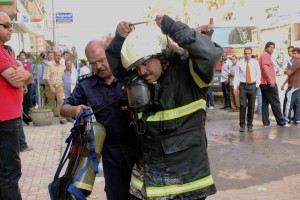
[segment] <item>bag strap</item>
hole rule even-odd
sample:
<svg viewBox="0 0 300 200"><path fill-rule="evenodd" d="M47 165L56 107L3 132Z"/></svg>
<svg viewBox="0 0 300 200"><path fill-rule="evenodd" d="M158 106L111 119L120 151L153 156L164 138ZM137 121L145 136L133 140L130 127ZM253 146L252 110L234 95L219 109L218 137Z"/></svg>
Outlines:
<svg viewBox="0 0 300 200"><path fill-rule="evenodd" d="M94 130L93 126L91 126L91 138L89 148L90 146L90 153L89 158L90 156L93 162L94 170L94 171L96 175L99 171L98 170L98 166L99 164L97 159L97 155L95 151L95 147L94 145L95 141L95 137ZM92 125L92 117L90 117L90 122Z"/></svg>
<svg viewBox="0 0 300 200"><path fill-rule="evenodd" d="M52 183L57 179L59 178L59 175L63 167L65 159L66 156L68 151L69 151L70 145L78 128L79 128L81 120L81 117L85 115L90 113L91 111L82 109L78 115L75 123L73 129L72 127L71 132L67 139L66 138L65 143L67 143L67 145L64 152L57 169L52 182L48 185L48 189L50 196L51 200L54 200L53 196L51 192Z"/></svg>
<svg viewBox="0 0 300 200"><path fill-rule="evenodd" d="M90 162L93 162L94 170L94 171L97 175L98 171L98 165L97 156L95 150L94 144L95 140L94 130L92 124L91 126L92 122L91 111L87 110L86 110L84 119L85 123L90 123L90 126L87 126L86 124L85 128L85 132L90 131L89 149L90 153L88 157L88 160L84 167L80 170L72 180L67 189L68 193L69 192L81 200L86 200L86 198L83 194L81 190L74 186L74 184L83 174L88 168L90 164ZM89 127L92 129L90 130L88 130Z"/></svg>
<svg viewBox="0 0 300 200"><path fill-rule="evenodd" d="M65 159L65 157L68 151L72 140L80 124L81 116L86 112L83 110L81 110L77 117L76 121L73 128L72 127L71 132L69 136L66 140L65 143L67 143L67 145L61 160L60 161L59 165L55 174L55 177L53 178L57 178L58 177L61 170L63 166L63 163Z"/></svg>
<svg viewBox="0 0 300 200"><path fill-rule="evenodd" d="M88 162L86 164L78 173L72 180L67 189L67 191L74 195L75 196L79 199L82 200L86 200L86 198L83 194L82 191L75 186L74 185L74 184L83 174L87 169L91 161L91 157L89 155Z"/></svg>

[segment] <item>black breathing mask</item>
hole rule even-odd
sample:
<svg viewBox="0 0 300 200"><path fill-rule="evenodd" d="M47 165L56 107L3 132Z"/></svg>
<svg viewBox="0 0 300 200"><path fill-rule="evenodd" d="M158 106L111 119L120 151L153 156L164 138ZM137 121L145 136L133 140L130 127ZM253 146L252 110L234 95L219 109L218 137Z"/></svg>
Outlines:
<svg viewBox="0 0 300 200"><path fill-rule="evenodd" d="M141 77L136 73L132 73L128 78L126 82L129 107L130 110L139 112L143 112L147 110L151 100L151 88L147 82Z"/></svg>

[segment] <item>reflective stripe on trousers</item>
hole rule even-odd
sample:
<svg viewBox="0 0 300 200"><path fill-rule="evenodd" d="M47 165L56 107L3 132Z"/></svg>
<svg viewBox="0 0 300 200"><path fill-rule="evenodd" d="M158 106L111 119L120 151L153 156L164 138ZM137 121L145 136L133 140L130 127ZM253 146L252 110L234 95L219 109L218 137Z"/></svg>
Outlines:
<svg viewBox="0 0 300 200"><path fill-rule="evenodd" d="M210 175L200 179L196 180L188 183L171 185L166 186L154 187L146 187L146 193L147 197L161 197L169 195L186 193L207 187L208 187L214 184L213 177ZM131 184L132 186L139 190L141 190L143 186L143 182L140 180L133 176L132 175Z"/></svg>

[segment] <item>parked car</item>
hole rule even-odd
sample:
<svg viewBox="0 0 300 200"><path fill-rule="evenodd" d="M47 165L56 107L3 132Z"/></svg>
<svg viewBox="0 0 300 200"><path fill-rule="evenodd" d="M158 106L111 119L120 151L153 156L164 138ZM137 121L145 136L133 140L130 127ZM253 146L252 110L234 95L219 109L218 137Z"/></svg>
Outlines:
<svg viewBox="0 0 300 200"><path fill-rule="evenodd" d="M223 91L222 90L222 86L220 81L221 77L221 71L215 71L212 83L211 82L211 87L212 91L217 92Z"/></svg>

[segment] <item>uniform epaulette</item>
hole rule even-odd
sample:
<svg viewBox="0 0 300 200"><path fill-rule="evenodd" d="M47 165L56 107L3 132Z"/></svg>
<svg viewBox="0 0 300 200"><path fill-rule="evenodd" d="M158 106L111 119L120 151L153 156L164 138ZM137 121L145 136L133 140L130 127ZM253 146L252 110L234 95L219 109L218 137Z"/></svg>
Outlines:
<svg viewBox="0 0 300 200"><path fill-rule="evenodd" d="M86 74L78 77L78 82L80 82L87 78L91 77L95 74L92 72L87 74Z"/></svg>

